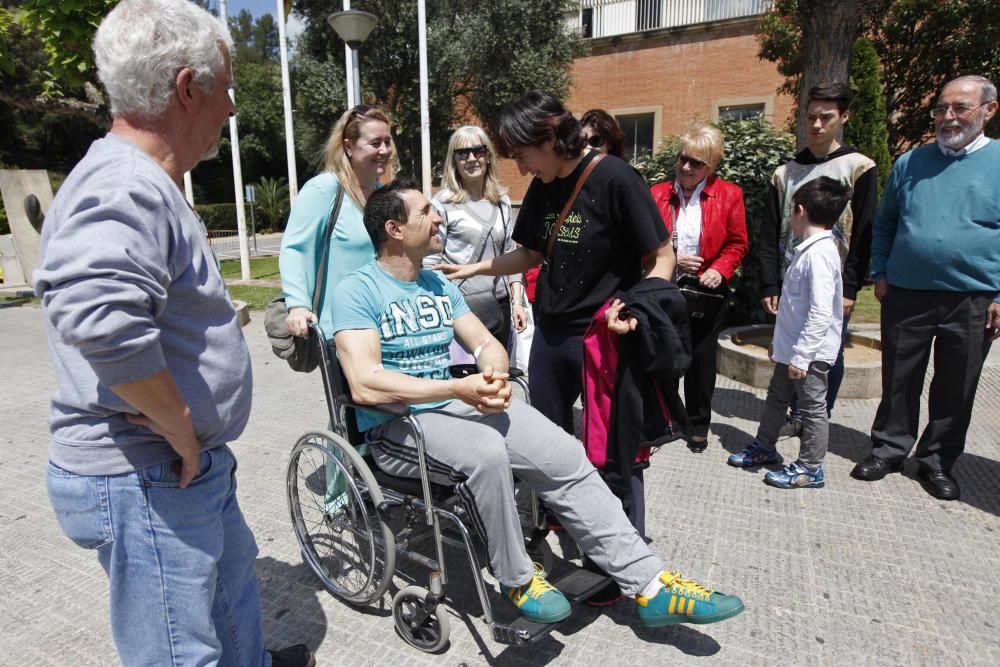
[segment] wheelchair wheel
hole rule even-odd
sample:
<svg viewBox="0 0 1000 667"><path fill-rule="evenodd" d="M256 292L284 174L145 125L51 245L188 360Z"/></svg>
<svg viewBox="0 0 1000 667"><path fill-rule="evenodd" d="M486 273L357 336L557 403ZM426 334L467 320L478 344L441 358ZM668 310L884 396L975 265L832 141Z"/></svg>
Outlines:
<svg viewBox="0 0 1000 667"><path fill-rule="evenodd" d="M430 592L421 586L406 586L393 597L392 608L395 627L402 639L415 648L428 653L438 652L448 644L450 633L450 622L447 615L438 611L436 605L429 610L429 604L426 600Z"/></svg>
<svg viewBox="0 0 1000 667"><path fill-rule="evenodd" d="M286 478L289 509L295 534L305 561L331 594L350 603L364 605L379 600L385 593L392 579L396 556L394 535L376 510L384 500L381 491L360 454L342 437L326 430L303 434L292 450Z"/></svg>

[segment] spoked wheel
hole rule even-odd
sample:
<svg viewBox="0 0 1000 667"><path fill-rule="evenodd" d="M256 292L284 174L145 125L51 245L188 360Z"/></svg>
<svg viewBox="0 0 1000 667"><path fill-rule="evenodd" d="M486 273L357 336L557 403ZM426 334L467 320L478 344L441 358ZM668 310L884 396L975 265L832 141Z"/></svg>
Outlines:
<svg viewBox="0 0 1000 667"><path fill-rule="evenodd" d="M317 431L303 435L292 450L286 476L289 510L296 537L305 561L330 592L350 603L361 605L373 603L384 595L391 581L395 565L395 543L393 534L376 510L383 501L383 496L371 472L358 452L340 436L328 431Z"/></svg>
<svg viewBox="0 0 1000 667"><path fill-rule="evenodd" d="M441 650L448 644L450 633L450 622L448 616L435 606L431 609L432 605L426 602L429 591L421 586L407 586L399 591L394 597L392 603L393 616L397 632L407 643L424 652L433 653Z"/></svg>

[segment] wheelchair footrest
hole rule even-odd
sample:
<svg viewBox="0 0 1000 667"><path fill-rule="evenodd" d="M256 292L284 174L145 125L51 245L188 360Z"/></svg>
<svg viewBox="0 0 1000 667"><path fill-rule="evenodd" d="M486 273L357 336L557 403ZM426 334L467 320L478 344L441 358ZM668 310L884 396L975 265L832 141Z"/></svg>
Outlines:
<svg viewBox="0 0 1000 667"><path fill-rule="evenodd" d="M555 623L544 624L531 621L523 617L519 617L509 624L495 623L492 628L494 640L500 643L510 645L520 645L532 643L546 636L559 624Z"/></svg>
<svg viewBox="0 0 1000 667"><path fill-rule="evenodd" d="M566 569L557 566L549 579L550 583L560 591L571 603L578 603L584 601L595 594L613 581L610 577L603 574L597 573L566 563Z"/></svg>

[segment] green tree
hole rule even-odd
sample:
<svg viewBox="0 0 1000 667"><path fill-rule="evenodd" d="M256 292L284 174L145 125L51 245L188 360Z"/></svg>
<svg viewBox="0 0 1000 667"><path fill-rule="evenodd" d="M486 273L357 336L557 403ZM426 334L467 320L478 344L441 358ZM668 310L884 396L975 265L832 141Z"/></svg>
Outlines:
<svg viewBox="0 0 1000 667"><path fill-rule="evenodd" d="M289 191L286 179L282 178L274 179L263 177L255 186L255 199L254 208L262 216L260 228L267 227L276 231L284 230L287 221L287 216L289 212Z"/></svg>
<svg viewBox="0 0 1000 667"><path fill-rule="evenodd" d="M768 317L760 307L760 287L757 248L764 203L771 176L777 167L792 158L794 146L793 137L787 133L776 130L768 121L761 119L745 120L722 120L717 124L725 136L725 152L723 161L716 172L719 177L738 185L743 189L749 245L749 251L730 284L730 296L726 319L733 324L758 323L767 321ZM668 136L662 139L657 154L638 163L636 167L650 185L673 179L678 137Z"/></svg>
<svg viewBox="0 0 1000 667"><path fill-rule="evenodd" d="M888 145L889 138L887 124L887 117L880 62L876 50L868 39L862 38L855 42L851 67L850 84L854 97L851 107L851 118L844 128L844 141L875 161L878 168L879 193L891 169L892 163Z"/></svg>
<svg viewBox="0 0 1000 667"><path fill-rule="evenodd" d="M432 154L441 160L451 127L477 116L487 127L495 123L501 108L530 88L542 88L564 97L569 90L569 70L574 56L583 52L583 41L568 30L563 17L576 6L573 0L501 0L489 3L474 3L463 0L441 0L427 5L427 27ZM385 106L393 114L393 129L399 161L405 173L420 176L419 92L416 3L393 0L361 0L351 5L379 16L379 23L359 52L363 100ZM295 10L308 24L299 41L294 66L297 144L304 155L316 156L335 119L344 110L343 44L325 21L332 8L327 0L296 0Z"/></svg>
<svg viewBox="0 0 1000 667"><path fill-rule="evenodd" d="M996 82L1000 72L1000 10L995 0L870 0L867 15L858 23L863 33L874 45L881 62L890 150L894 157L932 136L933 128L928 113L940 88L950 79L963 74L980 74ZM796 0L777 0L772 10L761 23L759 35L760 57L776 63L780 73L786 77L783 92L797 93L801 79L803 58L799 47L800 23ZM995 137L1000 130L1000 115L988 125L987 133Z"/></svg>

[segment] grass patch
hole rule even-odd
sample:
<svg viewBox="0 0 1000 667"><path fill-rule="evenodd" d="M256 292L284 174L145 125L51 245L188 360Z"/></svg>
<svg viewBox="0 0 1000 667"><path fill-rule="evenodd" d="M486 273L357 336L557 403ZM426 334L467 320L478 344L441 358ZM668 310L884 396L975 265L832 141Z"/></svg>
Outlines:
<svg viewBox="0 0 1000 667"><path fill-rule="evenodd" d="M278 288L255 287L240 285L232 285L227 288L232 299L246 302L251 310L264 310L269 302L282 295L282 290Z"/></svg>
<svg viewBox="0 0 1000 667"><path fill-rule="evenodd" d="M851 319L851 324L870 323L880 323L880 304L875 297L873 287L867 286L858 292L855 307Z"/></svg>
<svg viewBox="0 0 1000 667"><path fill-rule="evenodd" d="M254 258L250 260L250 271L252 279L270 279L275 280L280 279L277 256L264 257ZM221 263L221 272L225 280L236 280L241 279L241 265L238 259L232 260L223 260Z"/></svg>

